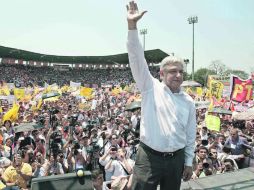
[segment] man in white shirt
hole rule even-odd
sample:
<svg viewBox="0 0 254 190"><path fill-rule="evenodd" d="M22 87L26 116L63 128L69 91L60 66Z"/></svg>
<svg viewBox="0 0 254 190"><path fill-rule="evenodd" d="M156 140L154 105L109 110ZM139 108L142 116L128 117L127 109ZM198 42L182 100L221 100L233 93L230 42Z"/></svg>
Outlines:
<svg viewBox="0 0 254 190"><path fill-rule="evenodd" d="M128 41L127 45L130 65L133 76L142 95L140 131L140 144L134 168L132 189L145 190L156 189L159 183L161 190L176 189L180 189L181 182L181 178L186 181L190 179L192 175L192 162L194 155L194 150L196 131L196 112L194 103L191 97L181 90L180 86L183 81L183 61L175 57L167 57L161 61L160 74L161 82L153 77L150 73L144 55L143 49L138 39L137 22L147 11L139 12L136 4L132 1L127 6L128 16L127 14L128 28Z"/></svg>

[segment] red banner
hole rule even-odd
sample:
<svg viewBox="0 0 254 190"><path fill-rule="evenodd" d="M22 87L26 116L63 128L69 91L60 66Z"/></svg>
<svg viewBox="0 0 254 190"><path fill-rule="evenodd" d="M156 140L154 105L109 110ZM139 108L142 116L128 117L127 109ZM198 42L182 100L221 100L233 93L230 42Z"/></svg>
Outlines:
<svg viewBox="0 0 254 190"><path fill-rule="evenodd" d="M233 100L239 102L243 102L243 101L252 99L253 88L252 83L252 79L243 80L240 78L236 76L232 76L231 79L231 92L230 96L231 100Z"/></svg>

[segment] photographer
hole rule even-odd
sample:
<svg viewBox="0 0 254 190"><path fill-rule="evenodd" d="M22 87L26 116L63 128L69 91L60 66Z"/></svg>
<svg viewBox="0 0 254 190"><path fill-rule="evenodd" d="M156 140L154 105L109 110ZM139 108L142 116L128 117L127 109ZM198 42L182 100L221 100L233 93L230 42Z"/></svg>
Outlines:
<svg viewBox="0 0 254 190"><path fill-rule="evenodd" d="M211 159L213 168L216 170L212 172L216 174L218 170L219 171L221 168L221 163L219 159L218 161L218 153L216 149L217 148L210 148L210 151L208 157Z"/></svg>
<svg viewBox="0 0 254 190"><path fill-rule="evenodd" d="M208 156L208 150L207 148L203 146L199 146L197 150L195 152L195 156L193 160L193 165L192 163L193 167L194 172L195 171L197 167L200 162L203 163L203 159L204 161Z"/></svg>
<svg viewBox="0 0 254 190"><path fill-rule="evenodd" d="M49 156L49 162L47 166L46 176L56 175L63 174L64 174L64 173L61 163L59 163L59 157L54 155L52 152Z"/></svg>
<svg viewBox="0 0 254 190"><path fill-rule="evenodd" d="M226 145L224 145L222 149L222 154L221 152L218 156L218 160L222 163L227 159L231 159L233 162L233 166L234 170L238 170L238 166L235 160L241 159L245 157L243 154L237 155L232 155L231 151L231 147L229 147Z"/></svg>
<svg viewBox="0 0 254 190"><path fill-rule="evenodd" d="M121 147L118 145L118 138L116 134L111 134L113 135L109 136L109 140L108 141L105 145L104 148L104 152L107 152L111 146L116 146L117 148Z"/></svg>
<svg viewBox="0 0 254 190"><path fill-rule="evenodd" d="M99 162L101 165L105 167L111 160L115 160L117 157L117 147L115 146L111 146L108 150L104 155L100 157ZM110 181L112 176L113 176L113 172L105 169L104 167L105 173L105 181Z"/></svg>
<svg viewBox="0 0 254 190"><path fill-rule="evenodd" d="M201 178L206 176L213 175L213 168L211 160L208 158L204 159L204 160L199 162L196 168L193 172L192 179L194 179Z"/></svg>
<svg viewBox="0 0 254 190"><path fill-rule="evenodd" d="M59 162L62 166L64 173L68 173L68 168L69 170L67 159L66 160L64 154L60 151L58 155L59 157L59 161L58 159Z"/></svg>
<svg viewBox="0 0 254 190"><path fill-rule="evenodd" d="M80 146L78 142L75 142L72 149L72 154L74 158L75 162L75 170L80 169L85 169L86 167L86 161L82 154L81 146Z"/></svg>
<svg viewBox="0 0 254 190"><path fill-rule="evenodd" d="M48 163L48 161L44 159L43 154L41 152L37 152L36 155L34 163L32 164L33 170L33 178L46 176L46 172Z"/></svg>
<svg viewBox="0 0 254 190"><path fill-rule="evenodd" d="M125 148L127 152L126 157L132 159L132 160L136 160L136 156L140 140L138 139L140 138L135 138L135 135L134 137L131 133L127 138L127 145L129 146L125 147Z"/></svg>
<svg viewBox="0 0 254 190"><path fill-rule="evenodd" d="M123 148L119 148L117 152L117 157L111 157L110 161L106 164L105 169L105 171L113 172L113 174L112 178L118 177L121 176L127 176L132 174L134 165L134 161L126 158L126 150Z"/></svg>
<svg viewBox="0 0 254 190"><path fill-rule="evenodd" d="M219 173L217 174L221 173L232 172L238 169L235 168L234 160L230 159L225 159L223 163L222 164L221 170L217 172Z"/></svg>
<svg viewBox="0 0 254 190"><path fill-rule="evenodd" d="M98 143L97 131L96 129L91 131L94 131L92 132L91 132L90 143L88 147L86 148L87 154L87 168L88 170L92 170L98 168L99 168L99 161L101 148L99 144Z"/></svg>

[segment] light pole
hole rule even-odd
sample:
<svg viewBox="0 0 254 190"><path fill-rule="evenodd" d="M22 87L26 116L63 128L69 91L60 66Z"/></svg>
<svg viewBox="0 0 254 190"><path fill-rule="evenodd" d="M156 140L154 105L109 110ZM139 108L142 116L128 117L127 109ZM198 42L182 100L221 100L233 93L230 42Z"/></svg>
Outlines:
<svg viewBox="0 0 254 190"><path fill-rule="evenodd" d="M186 75L187 73L187 66L189 63L189 59L185 59L183 60L185 64L186 69L185 67L185 69Z"/></svg>
<svg viewBox="0 0 254 190"><path fill-rule="evenodd" d="M194 24L197 23L198 23L198 17L196 16L192 16L188 18L189 25L190 24L192 24L193 26L193 36L192 51L192 80L194 81Z"/></svg>
<svg viewBox="0 0 254 190"><path fill-rule="evenodd" d="M141 29L140 32L141 35L143 35L143 48L145 52L145 36L147 33L147 29Z"/></svg>

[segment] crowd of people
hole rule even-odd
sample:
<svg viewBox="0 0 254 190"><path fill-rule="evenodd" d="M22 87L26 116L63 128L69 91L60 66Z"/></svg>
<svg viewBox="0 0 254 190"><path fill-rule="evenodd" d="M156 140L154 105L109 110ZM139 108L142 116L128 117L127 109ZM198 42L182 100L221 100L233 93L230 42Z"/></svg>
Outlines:
<svg viewBox="0 0 254 190"><path fill-rule="evenodd" d="M91 170L94 188L98 190L103 188L106 189L110 187L113 189L117 186L123 186L130 188L134 164L139 143L140 107L136 107L127 111L125 109L129 102L131 96L137 96L132 92L123 92L116 95L111 94L111 88L98 88L94 89L93 100L87 100L87 103L96 100L96 106L92 109L81 109L79 106L82 100L78 97L72 96L70 92L63 93L61 97L55 101L45 101L39 110L31 111L32 105L28 102L19 102L19 109L17 121L12 122L8 120L2 123L0 134L1 152L0 164L1 170L1 184L0 189L28 189L32 178L54 175L60 175L75 172L80 169ZM217 132L209 130L206 126L204 120L207 113L207 108L196 109L198 123L195 147L195 157L193 161L193 179L216 174L235 171L241 168L248 167L248 162L249 156L252 156L254 128L254 121L249 121L242 123L232 121L231 117L220 114L221 122L221 130ZM40 72L35 72L26 71L25 67L20 69L15 67L1 66L4 70L9 72L11 77L32 80L36 80L41 76ZM19 132L15 132L14 128L25 122L28 123L35 122L42 127L31 131ZM10 77L6 75L0 75L2 81L10 82L4 77ZM4 112L1 112L0 120L4 117ZM41 68L33 68L36 70Z"/></svg>
<svg viewBox="0 0 254 190"><path fill-rule="evenodd" d="M233 120L231 113L209 112L209 106L195 107L194 100L210 101L205 95L190 94L190 97L180 86L183 81L183 64L181 60L175 57L167 57L161 62L160 71L155 67L148 67L145 60L142 45L138 42L137 22L147 11L139 12L137 6L133 1L127 6L128 16L128 49L130 68L84 69L73 68L67 71L60 71L50 67L36 67L25 65L14 65L0 64L0 89L8 83L14 83L14 88L25 87L30 87L30 98L11 102L1 101L0 121L2 121L0 131L0 189L9 190L30 189L32 178L37 178L74 173L81 177L80 171L91 170L93 186L95 190L119 189L123 190L136 189L155 189L159 183L162 189L179 189L182 181L230 172L233 172L251 165L251 161L254 157L254 120L241 121ZM71 81L80 83L84 86L96 84L93 89L92 95L88 97L73 93L73 89L61 90L61 86L69 85ZM38 95L48 90L44 83L51 84L56 83L59 87L57 91L57 98L53 99L49 96L39 100ZM213 130L208 127L205 119L210 114L218 116L220 123L219 130ZM117 93L113 91L115 87L122 88ZM9 109L15 112L15 116L8 113ZM134 78L138 88L133 87ZM127 86L133 86L130 88L123 88ZM142 104L138 103L142 98ZM27 126L31 127L28 131Z"/></svg>
<svg viewBox="0 0 254 190"><path fill-rule="evenodd" d="M133 77L132 77L130 68L112 68L100 69L88 68L84 69L80 68L72 68L70 67L68 71L62 71L54 68L53 66L49 67L38 67L27 65L18 65L0 64L0 75L2 80L8 83L12 83L16 82L23 87L32 86L35 84L42 86L46 83L51 84L55 83L61 86L65 85L70 83L70 81L77 82L91 86L94 84L100 86L105 83L112 85L120 84L127 85L133 82ZM158 77L158 67L150 67L151 72L153 76Z"/></svg>

